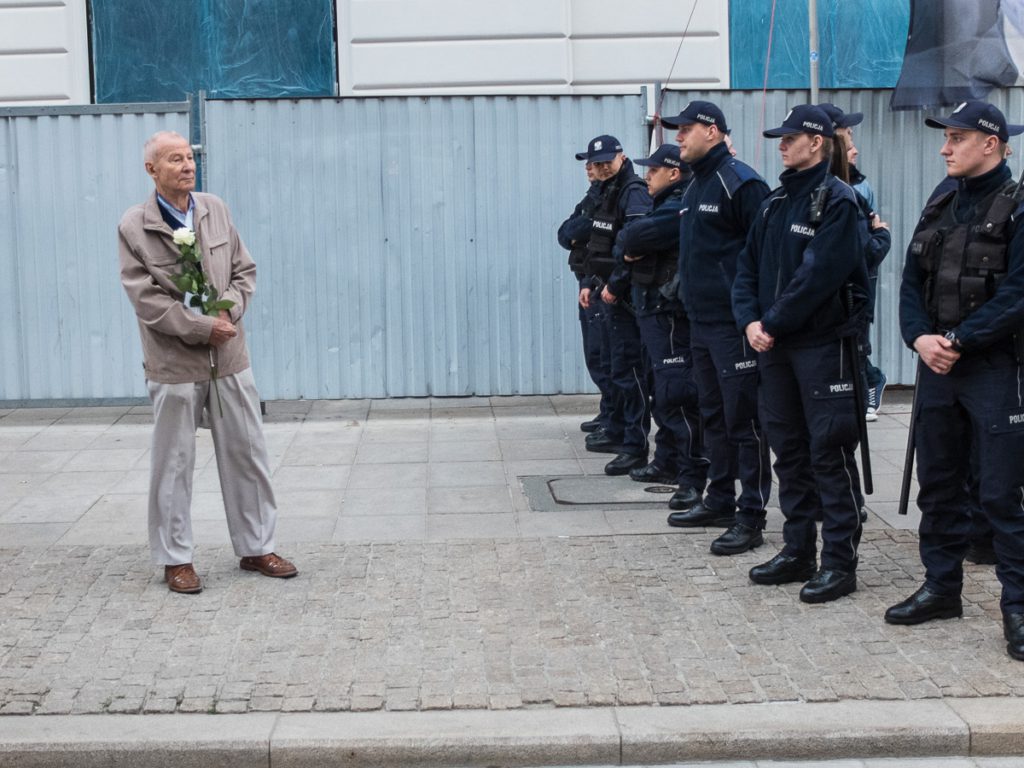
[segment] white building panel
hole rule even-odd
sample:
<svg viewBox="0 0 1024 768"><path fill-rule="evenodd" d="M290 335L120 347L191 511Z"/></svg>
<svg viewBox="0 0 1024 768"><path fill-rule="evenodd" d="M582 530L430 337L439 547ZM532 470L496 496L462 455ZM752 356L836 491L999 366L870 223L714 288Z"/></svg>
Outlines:
<svg viewBox="0 0 1024 768"><path fill-rule="evenodd" d="M625 83L648 83L655 79L665 83L678 49L679 55L672 70L671 85L675 88L727 88L729 83L721 78L728 72L727 54L722 57L720 40L709 38L688 39L680 51L678 39L660 38L605 38L574 41L572 46L574 79L574 85L613 85Z"/></svg>
<svg viewBox="0 0 1024 768"><path fill-rule="evenodd" d="M87 22L85 0L0 0L0 105L16 106L58 104L88 104L90 100Z"/></svg>
<svg viewBox="0 0 1024 768"><path fill-rule="evenodd" d="M468 0L350 0L350 29L353 43L404 40L443 40L522 37L565 37L567 29L567 19L562 3L549 0L523 0L513 3L497 3Z"/></svg>
<svg viewBox="0 0 1024 768"><path fill-rule="evenodd" d="M632 37L644 35L675 37L677 45L683 30L687 28L687 35L724 37L728 28L728 3L724 0L632 0L627 5L618 0L570 0L573 37L620 36Z"/></svg>
<svg viewBox="0 0 1024 768"><path fill-rule="evenodd" d="M475 87L486 86L560 85L566 82L568 71L564 46L559 40L533 40L517 41L456 41L441 43L422 42L392 43L354 48L352 55L352 74L357 94L365 89L416 89L459 86Z"/></svg>
<svg viewBox="0 0 1024 768"><path fill-rule="evenodd" d="M728 3L689 0L635 0L625 8L619 0L523 0L517 4L501 0L337 0L339 83L341 95L478 94L524 93L555 94L635 93L638 84L665 82L671 69L670 85L677 88L727 88L729 82ZM687 35L673 70L672 66L685 29Z"/></svg>

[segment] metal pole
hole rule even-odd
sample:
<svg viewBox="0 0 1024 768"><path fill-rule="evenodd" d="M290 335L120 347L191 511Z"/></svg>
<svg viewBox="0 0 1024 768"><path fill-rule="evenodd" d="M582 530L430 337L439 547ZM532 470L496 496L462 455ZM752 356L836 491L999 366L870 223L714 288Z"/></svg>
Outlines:
<svg viewBox="0 0 1024 768"><path fill-rule="evenodd" d="M654 112L657 119L655 123L653 135L653 146L652 151L658 147L663 143L663 128L660 121L662 105L663 105L665 88L660 81L655 81L654 86L654 93L655 105Z"/></svg>
<svg viewBox="0 0 1024 768"><path fill-rule="evenodd" d="M810 100L811 104L817 104L819 99L818 91L819 87L819 43L817 9L817 0L808 0L809 32L810 87Z"/></svg>

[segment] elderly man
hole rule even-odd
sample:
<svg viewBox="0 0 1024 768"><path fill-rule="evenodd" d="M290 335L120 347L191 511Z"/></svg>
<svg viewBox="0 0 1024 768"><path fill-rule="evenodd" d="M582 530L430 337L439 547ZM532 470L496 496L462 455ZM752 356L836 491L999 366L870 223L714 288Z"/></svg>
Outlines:
<svg viewBox="0 0 1024 768"><path fill-rule="evenodd" d="M155 183L155 192L147 201L126 211L118 227L121 281L138 318L143 349L145 376L154 411L149 507L149 538L153 563L164 566L164 578L171 592L199 593L203 586L193 567L193 542L190 512L196 429L205 408L209 419L231 541L242 568L282 579L298 574L294 565L274 553L276 508L260 420L259 399L251 373L241 320L255 287L255 266L232 223L226 204L211 194L195 193L195 163L189 142L174 132L158 132L147 141L144 152L145 169ZM180 277L188 267L181 256L192 249L201 260L193 269L199 282L187 293L179 289Z"/></svg>

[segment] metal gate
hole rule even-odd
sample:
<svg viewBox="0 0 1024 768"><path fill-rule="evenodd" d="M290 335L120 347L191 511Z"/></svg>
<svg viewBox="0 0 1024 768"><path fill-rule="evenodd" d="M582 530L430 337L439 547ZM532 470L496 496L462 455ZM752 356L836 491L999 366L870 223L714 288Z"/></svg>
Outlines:
<svg viewBox="0 0 1024 768"><path fill-rule="evenodd" d="M158 130L169 129L189 135L189 104L0 109L0 362L0 401L112 401L145 396L136 319L119 283L116 228L123 211L152 193L152 182L144 172L142 150L146 138Z"/></svg>
<svg viewBox="0 0 1024 768"><path fill-rule="evenodd" d="M591 391L579 342L575 282L555 238L556 229L588 188L583 168L574 157L594 134L614 133L631 152L645 153L648 141L640 95L589 97L436 97L242 101L210 101L206 106L207 189L225 197L260 270L257 298L248 321L256 375L265 397L312 398L528 394Z"/></svg>

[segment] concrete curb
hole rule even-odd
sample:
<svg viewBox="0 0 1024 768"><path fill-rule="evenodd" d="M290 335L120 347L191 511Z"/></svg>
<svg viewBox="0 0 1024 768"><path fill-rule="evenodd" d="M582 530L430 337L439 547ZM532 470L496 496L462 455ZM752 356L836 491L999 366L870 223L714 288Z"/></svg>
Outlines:
<svg viewBox="0 0 1024 768"><path fill-rule="evenodd" d="M320 768L324 766L525 766L628 765L711 760L1024 755L1024 701L1012 698L903 701L865 701L657 707L570 708L540 710L323 713L256 713L240 715L141 715L9 716L0 718L0 765L20 768L138 766L156 768L227 767Z"/></svg>

